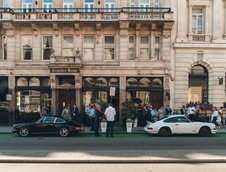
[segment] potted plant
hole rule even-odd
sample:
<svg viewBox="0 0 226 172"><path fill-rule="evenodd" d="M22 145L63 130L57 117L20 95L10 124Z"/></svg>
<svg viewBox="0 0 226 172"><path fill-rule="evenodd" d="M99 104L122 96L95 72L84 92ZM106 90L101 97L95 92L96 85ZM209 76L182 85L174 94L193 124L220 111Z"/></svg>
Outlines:
<svg viewBox="0 0 226 172"><path fill-rule="evenodd" d="M127 132L132 132L132 129L133 123L131 110L133 109L133 103L130 101L126 101L122 103L121 104L121 110L123 125L125 129L126 127Z"/></svg>
<svg viewBox="0 0 226 172"><path fill-rule="evenodd" d="M107 122L105 118L104 117L104 112L108 105L109 104L101 99L94 99L92 102L100 106L101 110L101 111L103 115L100 125L101 131L102 133L106 133L107 127Z"/></svg>

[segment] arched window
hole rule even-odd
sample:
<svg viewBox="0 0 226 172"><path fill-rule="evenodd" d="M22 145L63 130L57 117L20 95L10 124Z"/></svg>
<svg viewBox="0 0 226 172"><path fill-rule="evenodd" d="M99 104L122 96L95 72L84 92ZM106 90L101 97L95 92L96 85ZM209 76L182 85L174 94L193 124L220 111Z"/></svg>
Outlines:
<svg viewBox="0 0 226 172"><path fill-rule="evenodd" d="M133 87L138 86L138 82L136 78L129 78L127 81L127 86Z"/></svg>
<svg viewBox="0 0 226 172"><path fill-rule="evenodd" d="M50 86L50 79L46 78L42 79L41 84L42 82L42 86Z"/></svg>
<svg viewBox="0 0 226 172"><path fill-rule="evenodd" d="M29 86L40 86L40 80L37 78L31 78L29 82Z"/></svg>
<svg viewBox="0 0 226 172"><path fill-rule="evenodd" d="M112 86L117 87L119 85L118 80L117 78L111 78L109 82L109 86Z"/></svg>
<svg viewBox="0 0 226 172"><path fill-rule="evenodd" d="M19 78L17 81L17 86L28 86L28 82L26 78Z"/></svg>
<svg viewBox="0 0 226 172"><path fill-rule="evenodd" d="M96 81L96 86L106 86L107 88L107 80L104 78L98 78Z"/></svg>
<svg viewBox="0 0 226 172"><path fill-rule="evenodd" d="M83 81L84 88L85 87L93 87L95 85L94 82L93 78L85 78Z"/></svg>
<svg viewBox="0 0 226 172"><path fill-rule="evenodd" d="M153 79L151 86L152 85L154 87L162 87L163 83L162 85L162 80L158 78L157 78Z"/></svg>
<svg viewBox="0 0 226 172"><path fill-rule="evenodd" d="M150 87L150 80L147 78L142 78L141 80L140 78L139 85L142 87Z"/></svg>

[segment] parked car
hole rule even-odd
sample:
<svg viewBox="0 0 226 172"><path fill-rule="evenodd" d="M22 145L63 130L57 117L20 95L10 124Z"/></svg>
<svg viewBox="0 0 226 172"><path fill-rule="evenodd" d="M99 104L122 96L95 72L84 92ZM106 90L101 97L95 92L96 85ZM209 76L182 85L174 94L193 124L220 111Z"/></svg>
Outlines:
<svg viewBox="0 0 226 172"><path fill-rule="evenodd" d="M56 133L63 137L65 137L69 135L71 133L75 133L79 132L84 131L84 129L80 124L72 122L67 122L63 119L58 117L50 116L44 116L35 122L28 123L24 123L14 124L12 130L13 133L16 133L24 137L28 136L30 134L36 134L34 133L43 134Z"/></svg>
<svg viewBox="0 0 226 172"><path fill-rule="evenodd" d="M171 116L167 116L153 123L147 121L147 125L144 128L144 130L148 133L153 134L157 134L160 136L170 136L174 134L198 134L201 136L210 136L211 134L215 134L217 130L215 124L211 123L203 122L193 122L189 120L186 116L182 115L169 115Z"/></svg>

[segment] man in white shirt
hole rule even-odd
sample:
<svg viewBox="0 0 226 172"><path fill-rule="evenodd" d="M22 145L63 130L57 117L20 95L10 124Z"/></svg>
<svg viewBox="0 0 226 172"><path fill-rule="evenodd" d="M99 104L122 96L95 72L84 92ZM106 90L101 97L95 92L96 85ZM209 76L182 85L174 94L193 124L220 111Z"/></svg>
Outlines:
<svg viewBox="0 0 226 172"><path fill-rule="evenodd" d="M111 137L113 137L113 133L114 123L116 112L114 108L113 108L111 104L110 103L108 109L107 107L104 114L105 114L107 121L107 128L106 137L110 136L109 135L109 131L111 135Z"/></svg>

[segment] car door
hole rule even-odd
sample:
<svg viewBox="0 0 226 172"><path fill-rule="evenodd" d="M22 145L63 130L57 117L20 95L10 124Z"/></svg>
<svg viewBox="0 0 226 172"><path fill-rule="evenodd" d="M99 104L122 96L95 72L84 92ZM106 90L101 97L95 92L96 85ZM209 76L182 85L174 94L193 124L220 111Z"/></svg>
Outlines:
<svg viewBox="0 0 226 172"><path fill-rule="evenodd" d="M175 117L173 123L173 127L176 129L174 130L176 134L191 134L195 133L195 125L187 118L183 116L177 116L179 117Z"/></svg>
<svg viewBox="0 0 226 172"><path fill-rule="evenodd" d="M46 133L51 132L56 132L57 130L54 122L56 118L57 117L52 117L49 116L45 117L45 118L43 122L43 128L44 132L48 132Z"/></svg>

